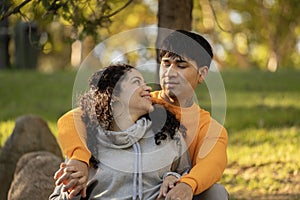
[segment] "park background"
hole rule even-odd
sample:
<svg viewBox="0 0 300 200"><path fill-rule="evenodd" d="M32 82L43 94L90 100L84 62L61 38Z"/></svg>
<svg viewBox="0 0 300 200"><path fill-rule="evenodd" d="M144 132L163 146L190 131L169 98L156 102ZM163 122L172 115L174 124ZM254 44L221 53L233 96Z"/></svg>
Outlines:
<svg viewBox="0 0 300 200"><path fill-rule="evenodd" d="M229 191L232 199L300 199L300 158L299 154L300 142L300 30L299 14L300 6L297 0L262 0L240 1L228 0L224 1L194 0L159 1L149 0L121 1L70 1L66 3L59 1L12 1L7 5L8 1L0 0L0 25L1 29L0 42L0 96L0 141L2 146L13 130L16 118L26 114L35 114L46 120L54 135L57 135L56 121L64 113L72 108L72 90L78 67L95 45L120 32L146 26L156 26L174 29L192 30L203 34L213 45L215 53L214 65L218 67L224 82L227 101L225 125L229 133L228 158L228 166L221 181ZM209 92L205 84L196 89L200 105L210 111L211 101ZM131 62L138 62L135 56Z"/></svg>

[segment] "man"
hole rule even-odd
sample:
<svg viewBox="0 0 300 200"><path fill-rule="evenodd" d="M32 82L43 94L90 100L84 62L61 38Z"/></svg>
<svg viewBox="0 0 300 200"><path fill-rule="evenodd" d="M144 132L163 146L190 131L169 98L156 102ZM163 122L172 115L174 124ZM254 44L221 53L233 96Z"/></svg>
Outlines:
<svg viewBox="0 0 300 200"><path fill-rule="evenodd" d="M154 103L162 104L165 108L174 113L187 130L185 141L189 147L189 151L192 163L192 168L190 172L179 179L175 185L163 185L160 196L166 199L209 199L213 200L224 199L228 199L228 195L224 187L220 184L216 184L221 178L227 163L227 158L226 151L228 140L227 132L222 125L213 119L208 112L200 108L194 101L194 95L197 85L202 83L207 75L213 57L213 53L210 44L200 35L188 31L178 30L167 36L163 41L160 50L160 84L163 90L152 92L152 99ZM71 159L67 166L63 165L63 167L56 175L57 179L65 170L65 173L58 179L57 185L71 178L71 181L64 187L71 192L71 196L77 194L86 184L87 175L84 170L89 163L90 153L87 149L84 141L86 136L84 123L80 120L81 113L73 110L63 116L58 122L59 138L64 153ZM84 189L81 195L85 195ZM79 160L83 162L75 161Z"/></svg>

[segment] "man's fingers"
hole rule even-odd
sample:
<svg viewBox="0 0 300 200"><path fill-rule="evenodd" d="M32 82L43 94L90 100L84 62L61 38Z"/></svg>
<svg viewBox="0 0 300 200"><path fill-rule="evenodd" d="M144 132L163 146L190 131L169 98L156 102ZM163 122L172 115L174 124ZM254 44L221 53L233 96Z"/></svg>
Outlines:
<svg viewBox="0 0 300 200"><path fill-rule="evenodd" d="M54 175L54 179L57 180L63 173L65 166L66 168L66 163L61 163L60 166L60 168L56 171Z"/></svg>
<svg viewBox="0 0 300 200"><path fill-rule="evenodd" d="M72 160L72 159L68 161L66 165L61 165L62 169L57 173L57 177L60 175L56 182L57 185L64 184L62 191L68 191L69 193L69 198L73 198L77 195L79 194L83 197L87 196L86 195L86 187L88 176L88 165L82 161L74 160Z"/></svg>
<svg viewBox="0 0 300 200"><path fill-rule="evenodd" d="M60 164L60 168L62 168L66 167L67 164L64 162Z"/></svg>
<svg viewBox="0 0 300 200"><path fill-rule="evenodd" d="M59 170L55 172L54 177L55 181L56 180L63 174L63 170L61 167Z"/></svg>
<svg viewBox="0 0 300 200"><path fill-rule="evenodd" d="M71 173L65 173L59 177L55 183L56 185L65 184L69 181L69 178Z"/></svg>
<svg viewBox="0 0 300 200"><path fill-rule="evenodd" d="M72 188L76 188L75 187L78 183L78 179L73 179L71 180L66 184L63 186L63 190L65 191L69 191L74 189ZM80 191L76 192L79 193L79 192Z"/></svg>
<svg viewBox="0 0 300 200"><path fill-rule="evenodd" d="M86 196L86 186L87 178L85 176L78 179L71 179L73 180L64 187L68 190L72 189L71 190L71 193L75 195L76 195L80 192L81 192L81 196L84 197Z"/></svg>
<svg viewBox="0 0 300 200"><path fill-rule="evenodd" d="M77 178L79 179L80 178L84 177L83 173L80 171L76 172L70 174L70 179Z"/></svg>
<svg viewBox="0 0 300 200"><path fill-rule="evenodd" d="M74 172L78 171L77 167L75 166L73 166L67 165L64 169L63 171L67 173L70 172Z"/></svg>
<svg viewBox="0 0 300 200"><path fill-rule="evenodd" d="M64 188L67 190L74 190L75 187L77 191L78 190L77 194L78 192L79 194L79 191L85 187L86 187L87 178L85 176L80 178L75 178L74 179L73 174L71 174L69 180L70 181L66 184L65 184Z"/></svg>
<svg viewBox="0 0 300 200"><path fill-rule="evenodd" d="M54 177L55 181L56 180L60 178L64 175L65 178L66 175L67 174L71 174L69 173L74 172L76 171L76 167L72 166L68 166L64 163L63 162L60 166L60 169L59 170L55 172ZM75 177L79 177L80 175L81 174L74 173ZM66 179L64 178L63 178L64 181Z"/></svg>

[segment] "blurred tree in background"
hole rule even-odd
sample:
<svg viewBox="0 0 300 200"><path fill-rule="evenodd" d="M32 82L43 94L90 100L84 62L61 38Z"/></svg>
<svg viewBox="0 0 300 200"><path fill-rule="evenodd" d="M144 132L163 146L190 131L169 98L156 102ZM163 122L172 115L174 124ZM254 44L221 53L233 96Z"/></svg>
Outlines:
<svg viewBox="0 0 300 200"><path fill-rule="evenodd" d="M298 0L253 0L249 1L243 0L198 0L194 11L194 21L193 25L194 29L208 34L217 48L220 64L225 67L231 67L248 68L253 67L266 68L274 72L278 67L288 68L286 67L300 67L300 24L299 20L300 14L300 5Z"/></svg>
<svg viewBox="0 0 300 200"><path fill-rule="evenodd" d="M69 67L71 65L76 66L96 44L113 35L126 30L150 25L175 29L181 28L198 32L204 34L213 44L216 55L215 60L220 68L257 68L275 71L279 68L300 68L300 28L299 15L300 5L298 0L254 0L250 1L242 0L191 0L187 1L181 0L158 0L92 0L88 1L78 0L63 1L59 0L0 0L0 22L9 19L8 34L13 35L13 27L20 21L38 23L40 38L36 47L42 49L38 64L45 70L50 70ZM11 36L9 51L14 52L13 40ZM77 56L72 56L74 52L79 46L81 50ZM10 63L15 63L11 53Z"/></svg>

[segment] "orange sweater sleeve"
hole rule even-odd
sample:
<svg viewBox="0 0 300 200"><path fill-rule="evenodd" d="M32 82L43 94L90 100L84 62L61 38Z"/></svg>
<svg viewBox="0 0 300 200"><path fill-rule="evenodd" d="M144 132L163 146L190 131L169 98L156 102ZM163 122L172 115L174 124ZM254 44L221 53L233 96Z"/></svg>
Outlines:
<svg viewBox="0 0 300 200"><path fill-rule="evenodd" d="M203 124L201 123L196 136L189 149L191 155L194 155L191 158L193 166L189 174L182 177L180 181L186 183L192 187L194 194L198 194L204 191L220 180L227 165L227 155L226 150L228 142L228 137L226 129L216 121L214 119L204 120L205 121L209 121Z"/></svg>
<svg viewBox="0 0 300 200"><path fill-rule="evenodd" d="M89 166L89 160L91 156L91 154L87 147L86 142L86 128L84 123L81 119L82 111L78 108L77 108L68 112L61 117L59 119L57 123L58 129L58 140L62 149L63 154L67 156L70 159L75 159L80 160L88 164Z"/></svg>

